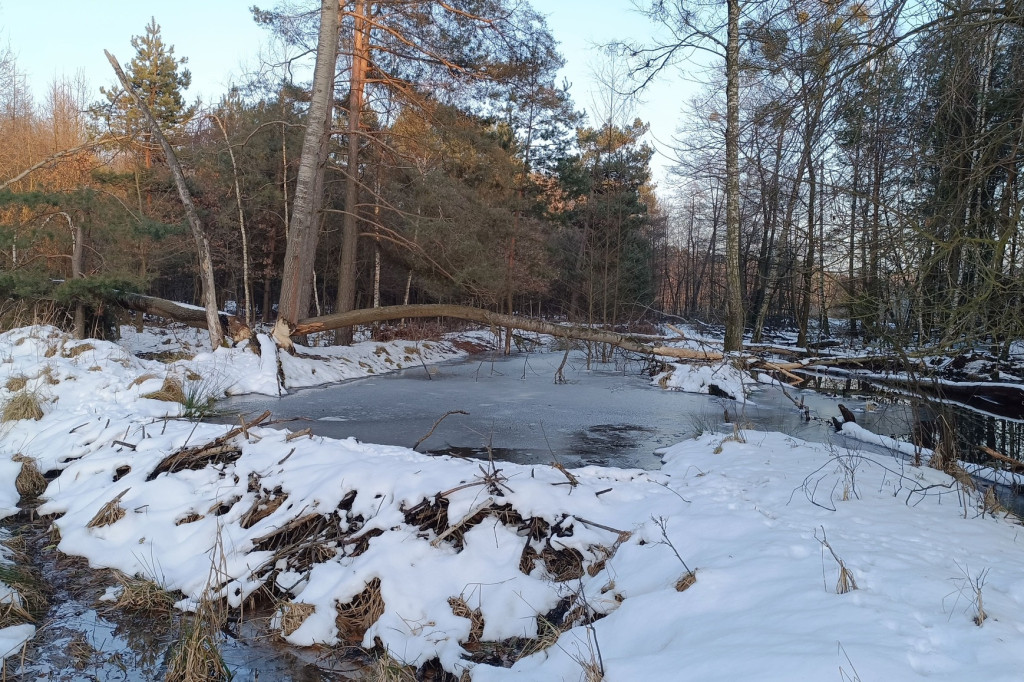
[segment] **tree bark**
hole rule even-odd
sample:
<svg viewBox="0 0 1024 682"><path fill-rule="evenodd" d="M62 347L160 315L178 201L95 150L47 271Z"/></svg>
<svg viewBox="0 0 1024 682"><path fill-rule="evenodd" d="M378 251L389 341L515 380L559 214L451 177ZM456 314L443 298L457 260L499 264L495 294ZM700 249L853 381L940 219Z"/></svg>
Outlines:
<svg viewBox="0 0 1024 682"><path fill-rule="evenodd" d="M343 220L342 241L336 311L341 313L353 310L355 306L356 272L356 260L359 232L357 206L358 202L359 170L360 120L368 61L370 23L367 19L368 4L366 0L355 0L353 15L353 47L348 108L346 195L345 212ZM343 327L337 330L336 341L346 346L352 342L352 327Z"/></svg>
<svg viewBox="0 0 1024 682"><path fill-rule="evenodd" d="M321 0L319 36L310 105L297 176L294 203L288 234L279 305L279 317L293 323L308 314L311 295L312 278L319 235L318 215L322 199L323 176L330 136L339 27L339 9L337 0Z"/></svg>
<svg viewBox="0 0 1024 682"><path fill-rule="evenodd" d="M172 147L160 129L158 124L150 109L135 90L116 59L109 51L104 52L123 86L147 119L151 131L162 147L187 217L191 232L197 248L207 324L212 348L215 349L224 344L224 336L218 323L219 313L217 305L213 268L209 242L185 181L183 172Z"/></svg>
<svg viewBox="0 0 1024 682"><path fill-rule="evenodd" d="M739 138L740 134L739 115L739 17L740 13L739 0L727 0L728 20L726 54L727 92L726 159L726 250L727 310L724 348L726 352L741 350L745 317L744 313L740 256L739 164Z"/></svg>

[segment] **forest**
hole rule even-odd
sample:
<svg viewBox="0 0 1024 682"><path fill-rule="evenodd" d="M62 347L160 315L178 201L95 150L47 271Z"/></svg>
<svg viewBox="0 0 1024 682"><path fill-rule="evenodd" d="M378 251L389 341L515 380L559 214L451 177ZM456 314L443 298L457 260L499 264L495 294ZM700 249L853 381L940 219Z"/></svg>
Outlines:
<svg viewBox="0 0 1024 682"><path fill-rule="evenodd" d="M1019 6L987 0L921 3L807 0L637 3L658 39L609 45L603 109L584 116L557 75L563 58L539 8L507 0L445 2L326 1L253 10L253 18L282 46L280 54L212 104L189 103L187 58L164 41L156 18L131 40L135 53L122 65L132 93L117 82L92 92L81 79L58 77L44 88L28 81L9 50L0 61L0 279L7 319L43 309L80 336L110 333L119 294L133 292L227 311L250 325L394 304L445 303L616 328L680 317L725 325L727 351L774 328L794 329L801 347L841 334L886 348L924 346L942 352L982 343L1004 357L1022 333L1021 167L1024 162L1024 19ZM647 80L667 69L689 70L704 82L696 98L675 103L681 113L668 183L654 187L646 123L622 114ZM195 220L187 217L171 167L179 162ZM309 61L306 81L293 77L296 53Z"/></svg>

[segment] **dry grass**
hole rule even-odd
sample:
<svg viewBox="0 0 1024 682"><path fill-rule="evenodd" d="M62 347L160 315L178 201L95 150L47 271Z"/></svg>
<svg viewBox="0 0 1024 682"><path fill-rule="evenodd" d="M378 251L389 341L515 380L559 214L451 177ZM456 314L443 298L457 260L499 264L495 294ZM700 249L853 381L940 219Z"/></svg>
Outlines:
<svg viewBox="0 0 1024 682"><path fill-rule="evenodd" d="M686 590L697 582L696 571L689 571L680 577L675 584L676 591L681 592Z"/></svg>
<svg viewBox="0 0 1024 682"><path fill-rule="evenodd" d="M121 588L121 593L113 604L113 608L148 614L169 614L173 612L174 605L177 600L174 594L162 588L155 583L147 580L127 577L122 574L117 574L117 578Z"/></svg>
<svg viewBox="0 0 1024 682"><path fill-rule="evenodd" d="M24 539L20 536L11 536L5 540L4 544L10 551L15 564L0 565L0 581L12 588L17 593L0 602L0 628L26 623L33 623L37 621L36 614L44 614L48 602L45 585L38 573L29 567L29 559L24 553Z"/></svg>
<svg viewBox="0 0 1024 682"><path fill-rule="evenodd" d="M197 512L193 511L180 518L175 521L175 525L179 526L195 522L205 518L205 517Z"/></svg>
<svg viewBox="0 0 1024 682"><path fill-rule="evenodd" d="M0 413L0 422L8 422L29 419L39 420L45 415L40 404L39 396L35 391L21 390L5 402Z"/></svg>
<svg viewBox="0 0 1024 682"><path fill-rule="evenodd" d="M375 659L365 672L364 678L369 682L415 682L419 679L414 668L398 661L385 652Z"/></svg>
<svg viewBox="0 0 1024 682"><path fill-rule="evenodd" d="M156 391L142 395L143 398L158 400L169 402L185 403L186 399L182 383L177 377L168 375L164 380L160 389Z"/></svg>
<svg viewBox="0 0 1024 682"><path fill-rule="evenodd" d="M23 390L28 383L28 378L22 375L15 375L7 379L4 386L7 390L13 393Z"/></svg>
<svg viewBox="0 0 1024 682"><path fill-rule="evenodd" d="M571 548L555 549L549 545L540 552L540 557L543 561L548 572L554 582L564 582L581 578L584 574L584 557L578 550Z"/></svg>
<svg viewBox="0 0 1024 682"><path fill-rule="evenodd" d="M311 604L300 602L287 602L281 606L280 610L281 614L281 630L283 635L287 636L291 634L300 627L305 620L315 611L315 606Z"/></svg>
<svg viewBox="0 0 1024 682"><path fill-rule="evenodd" d="M460 617L470 620L470 630L468 638L464 643L466 649L471 651L479 644L482 639L484 628L484 620L480 609L471 609L463 597L450 597L448 601L454 615Z"/></svg>
<svg viewBox="0 0 1024 682"><path fill-rule="evenodd" d="M63 357L68 358L74 358L86 352L95 350L94 344L89 343L82 343L69 348L65 348L62 353Z"/></svg>
<svg viewBox="0 0 1024 682"><path fill-rule="evenodd" d="M273 497L258 496L254 501L252 506L241 518L239 522L242 528L249 529L278 510L288 498L288 494L280 493Z"/></svg>
<svg viewBox="0 0 1024 682"><path fill-rule="evenodd" d="M345 604L338 604L336 608L337 612L335 623L342 638L356 644L361 643L366 630L371 626L383 615L385 606L381 593L380 587L381 583L379 578L373 578L362 591Z"/></svg>
<svg viewBox="0 0 1024 682"><path fill-rule="evenodd" d="M231 674L221 655L216 641L218 629L208 609L202 609L183 620L183 634L171 652L165 677L165 682L217 682L231 680Z"/></svg>
<svg viewBox="0 0 1024 682"><path fill-rule="evenodd" d="M120 499L128 492L128 488L121 492L121 493L104 505L90 521L87 525L88 528L104 527L112 524L124 517L126 512L120 505Z"/></svg>
<svg viewBox="0 0 1024 682"><path fill-rule="evenodd" d="M152 373L146 373L137 377L129 384L128 388L132 388L154 379L158 379L159 375Z"/></svg>
<svg viewBox="0 0 1024 682"><path fill-rule="evenodd" d="M17 453L11 460L22 463L22 468L16 480L16 488L20 496L24 499L29 499L37 497L43 493L47 486L47 481L36 465L35 459Z"/></svg>

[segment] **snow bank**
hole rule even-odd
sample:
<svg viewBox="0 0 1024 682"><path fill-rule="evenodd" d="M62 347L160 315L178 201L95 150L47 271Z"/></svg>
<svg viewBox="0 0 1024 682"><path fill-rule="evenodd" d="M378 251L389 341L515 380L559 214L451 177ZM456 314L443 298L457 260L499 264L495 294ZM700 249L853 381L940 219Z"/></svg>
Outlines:
<svg viewBox="0 0 1024 682"><path fill-rule="evenodd" d="M263 585L286 601L275 624L293 644L380 643L397 659L416 665L437 657L450 672L468 671L474 681L582 679L584 666L600 659L606 680L817 679L847 678L917 680L1016 679L1024 662L1024 649L1014 645L1024 631L1024 553L1018 526L980 513L979 503L940 471L909 467L903 459L805 442L777 433L710 434L666 448L660 473L589 467L567 473L555 468L430 457L402 448L302 436L256 427L225 438L228 427L175 420L177 406L141 397L157 380L132 381L155 367L103 342L76 354L48 348L75 346L44 327L0 334L0 379L24 374L44 399L44 418L5 424L0 461L22 452L61 474L49 484L41 512L57 515L61 551L154 580L185 593L182 608L215 594L236 605ZM309 370L299 381L320 380L360 361L382 369L415 356L402 345L369 344L350 362L293 359ZM553 629L558 641L503 668L486 662L479 643L548 635ZM263 368L257 359L216 351L176 365L181 372L218 368L226 382ZM839 558L859 589L838 594ZM987 620L978 627L975 586L982 589ZM693 568L696 583L679 582Z"/></svg>
<svg viewBox="0 0 1024 682"><path fill-rule="evenodd" d="M670 363L670 368L653 378L652 383L668 389L694 393L721 395L711 388L713 386L736 400L743 401L749 388L758 382L747 373L737 369L728 360L717 364L677 363Z"/></svg>

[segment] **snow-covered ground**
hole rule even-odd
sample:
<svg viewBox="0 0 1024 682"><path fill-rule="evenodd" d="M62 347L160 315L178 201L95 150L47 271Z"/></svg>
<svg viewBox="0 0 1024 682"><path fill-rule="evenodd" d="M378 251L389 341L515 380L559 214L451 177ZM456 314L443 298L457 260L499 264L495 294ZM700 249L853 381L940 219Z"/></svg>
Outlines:
<svg viewBox="0 0 1024 682"><path fill-rule="evenodd" d="M983 512L983 499L938 470L909 467L904 459L803 442L781 434L743 431L710 434L666 448L661 472L591 467L573 470L425 456L410 450L252 427L223 438L232 427L181 420L183 405L142 397L159 389L169 371L197 394L281 390L310 385L456 357L460 352L451 343L365 343L343 350L307 349L302 357L280 355L262 338L260 355L227 348L167 364L137 359L130 351L163 344L141 337L125 344L70 341L54 328L34 327L0 334L0 404L25 391L38 399L44 416L0 423L0 504L13 513L18 454L35 459L40 470L61 472L49 483L40 512L54 514L62 551L181 590L183 609L213 595L237 604L264 585L283 599L277 625L292 644L379 643L396 659L416 665L437 657L450 672L468 670L472 680L582 680L599 668L605 680L1016 680L1024 666L1024 539L1015 520ZM681 368L666 383L693 386L709 382Z"/></svg>

